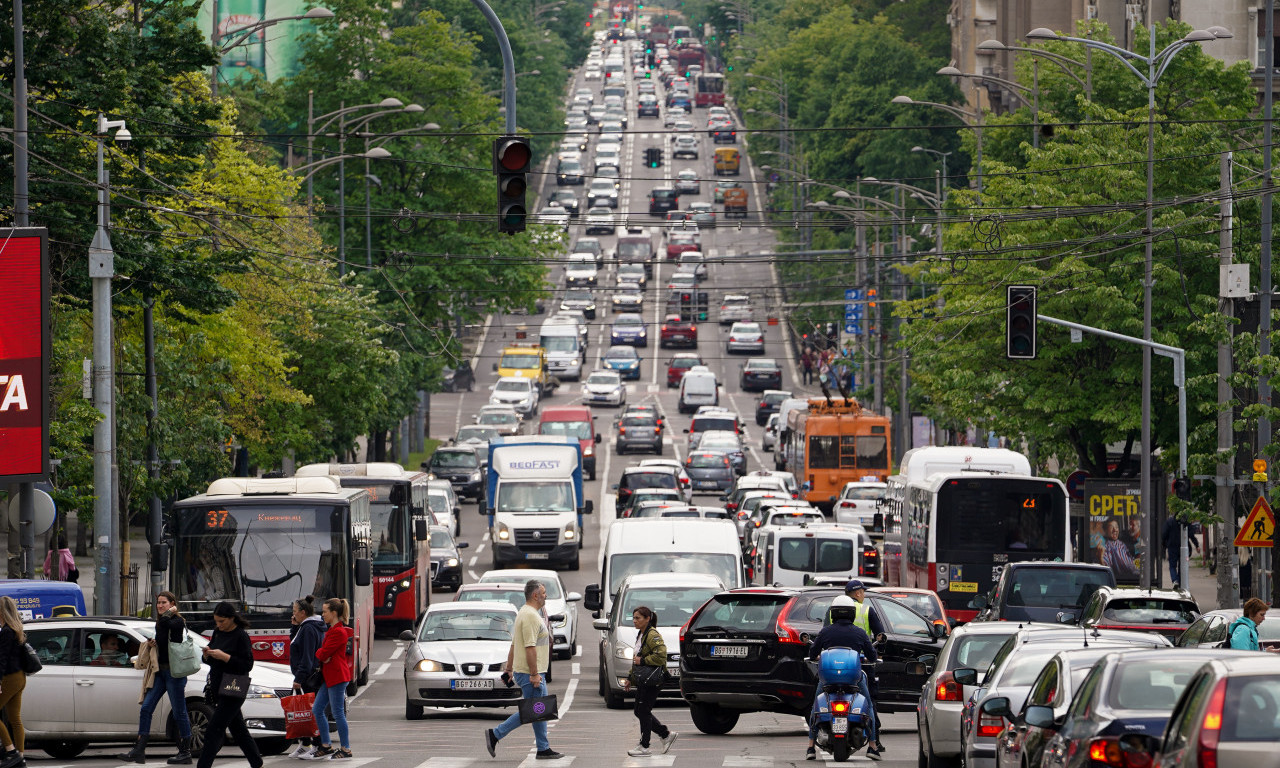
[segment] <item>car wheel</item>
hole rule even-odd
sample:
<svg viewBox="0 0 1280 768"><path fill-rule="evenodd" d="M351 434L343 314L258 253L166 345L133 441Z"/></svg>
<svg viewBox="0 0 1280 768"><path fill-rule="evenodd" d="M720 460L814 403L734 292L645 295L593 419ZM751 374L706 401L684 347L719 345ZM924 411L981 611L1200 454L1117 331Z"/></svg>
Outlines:
<svg viewBox="0 0 1280 768"><path fill-rule="evenodd" d="M260 752L263 756L269 756L282 754L287 751L291 744L290 740L279 737L274 737L270 738L258 739L254 741Z"/></svg>
<svg viewBox="0 0 1280 768"><path fill-rule="evenodd" d="M191 752L196 753L202 750L208 725L213 713L213 708L200 699L188 699L187 704L188 714L192 735L192 741ZM175 724L174 730L176 734L177 729Z"/></svg>
<svg viewBox="0 0 1280 768"><path fill-rule="evenodd" d="M624 697L620 694L610 691L606 691L604 695L605 702L607 709L623 709L626 705Z"/></svg>
<svg viewBox="0 0 1280 768"><path fill-rule="evenodd" d="M569 565L569 570L576 571L580 570L580 557L576 552Z"/></svg>
<svg viewBox="0 0 1280 768"><path fill-rule="evenodd" d="M405 719L411 721L424 719L424 707L421 705L416 705L406 701L405 708Z"/></svg>
<svg viewBox="0 0 1280 768"><path fill-rule="evenodd" d="M87 743L83 742L63 741L47 742L37 744L28 744L27 747L36 747L43 750L52 757L59 760L68 760L73 759L82 753L87 747Z"/></svg>
<svg viewBox="0 0 1280 768"><path fill-rule="evenodd" d="M618 456L622 456L625 452L621 444L615 444L615 452Z"/></svg>
<svg viewBox="0 0 1280 768"><path fill-rule="evenodd" d="M729 733L737 723L740 714L736 711L726 710L717 705L696 703L690 703L690 712L694 724L701 732L711 735L723 735Z"/></svg>

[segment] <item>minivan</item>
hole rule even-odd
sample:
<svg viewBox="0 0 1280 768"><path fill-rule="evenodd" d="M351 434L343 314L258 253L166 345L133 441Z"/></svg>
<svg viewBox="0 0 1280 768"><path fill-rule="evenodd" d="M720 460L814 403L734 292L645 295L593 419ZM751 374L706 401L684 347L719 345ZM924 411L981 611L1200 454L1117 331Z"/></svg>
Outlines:
<svg viewBox="0 0 1280 768"><path fill-rule="evenodd" d="M713 575L730 590L744 585L744 570L735 525L729 520L699 519L650 518L615 521L610 528L603 552L601 582L586 586L584 605L596 619L609 612L623 582L628 576L638 573L700 573Z"/></svg>
<svg viewBox="0 0 1280 768"><path fill-rule="evenodd" d="M864 532L826 524L791 528L774 528L763 533L757 547L753 578L765 586L802 586L813 583L830 583L857 578L871 585L879 584L879 554Z"/></svg>
<svg viewBox="0 0 1280 768"><path fill-rule="evenodd" d="M552 375L561 380L580 380L585 353L585 342L576 323L565 321L559 318L550 318L542 324L539 333L539 344L545 350L548 370Z"/></svg>
<svg viewBox="0 0 1280 768"><path fill-rule="evenodd" d="M543 408L539 423L538 434L571 437L579 440L582 452L584 472L589 480L596 480L596 467L595 446L602 442L602 436L594 430L594 417L590 408L584 405L568 405Z"/></svg>
<svg viewBox="0 0 1280 768"><path fill-rule="evenodd" d="M679 196L675 189L671 187L658 187L651 190L649 197L649 211L650 215L662 215L669 211L678 209L679 205Z"/></svg>
<svg viewBox="0 0 1280 768"><path fill-rule="evenodd" d="M718 383L714 373L704 366L696 366L687 372L681 380L678 407L680 414L695 413L699 407L705 405L718 405Z"/></svg>

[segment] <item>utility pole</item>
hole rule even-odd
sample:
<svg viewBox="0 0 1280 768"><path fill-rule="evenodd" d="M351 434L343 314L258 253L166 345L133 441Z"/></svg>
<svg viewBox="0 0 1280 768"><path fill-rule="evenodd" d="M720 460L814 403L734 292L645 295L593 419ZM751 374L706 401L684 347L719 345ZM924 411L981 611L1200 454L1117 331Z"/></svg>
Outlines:
<svg viewBox="0 0 1280 768"><path fill-rule="evenodd" d="M1271 354L1271 298L1273 289L1271 269L1272 207L1273 162L1271 145L1272 135L1274 72L1274 0L1266 0L1264 40L1263 167L1260 232L1260 260L1259 355L1264 359ZM1259 548L1255 556L1260 562L1253 570L1259 575L1257 595L1268 594L1267 578L1271 577L1273 591L1279 583L1272 572L1273 562L1280 559L1274 557L1271 549ZM1265 459L1271 443L1271 421L1264 411L1258 422L1257 456ZM1259 376L1258 387L1259 403L1269 409L1272 405L1272 395L1268 371ZM1263 485L1262 493L1269 498L1270 481ZM1275 592L1271 591L1273 601Z"/></svg>
<svg viewBox="0 0 1280 768"><path fill-rule="evenodd" d="M855 282L864 306L863 319L864 326L855 339L855 358L860 360L861 364L857 373L859 385L864 387L870 370L870 357L868 353L868 335L871 323L871 317L867 300L867 261L868 257L866 235L866 227L862 210L862 201L858 201L859 210L855 218Z"/></svg>
<svg viewBox="0 0 1280 768"><path fill-rule="evenodd" d="M158 398L158 387L155 363L154 306L154 298L148 298L144 305L144 333L146 390L149 399L147 456L148 474L154 484L160 480L159 451L157 440ZM159 547L163 538L163 524L161 500L154 487L150 500L148 523L148 540L151 545L151 594L155 595L164 588L164 563L155 561L156 554L164 551L164 547Z"/></svg>
<svg viewBox="0 0 1280 768"><path fill-rule="evenodd" d="M1216 470L1215 511L1224 521L1216 527L1215 561L1217 580L1217 603L1219 608L1238 608L1240 595L1237 551L1234 542L1236 531L1236 517L1233 503L1233 463L1218 463ZM1233 448L1232 397L1230 381L1233 365L1232 341L1229 337L1219 342L1217 348L1217 388L1218 402L1217 425L1217 451L1221 457ZM1232 244L1232 152L1224 152L1220 158L1220 272L1224 276L1233 259ZM1227 297L1224 284L1220 289L1219 312L1227 319L1226 328L1228 334L1232 333L1233 300Z"/></svg>

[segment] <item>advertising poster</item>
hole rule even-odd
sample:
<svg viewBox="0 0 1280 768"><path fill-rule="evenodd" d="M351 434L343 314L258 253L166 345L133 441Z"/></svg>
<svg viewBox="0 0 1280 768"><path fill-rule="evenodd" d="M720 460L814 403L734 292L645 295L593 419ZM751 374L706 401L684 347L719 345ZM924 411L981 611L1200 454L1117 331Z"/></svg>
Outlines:
<svg viewBox="0 0 1280 768"><path fill-rule="evenodd" d="M1119 480L1101 480L1089 479L1084 482L1084 495L1088 515L1087 530L1085 534L1086 544L1077 558L1082 562L1106 565L1112 570L1118 584L1136 584L1140 580L1143 554L1141 550L1142 527L1140 481L1135 478Z"/></svg>
<svg viewBox="0 0 1280 768"><path fill-rule="evenodd" d="M49 306L45 230L35 228L0 229L0 484L44 479L48 468L48 363L50 347L48 312Z"/></svg>

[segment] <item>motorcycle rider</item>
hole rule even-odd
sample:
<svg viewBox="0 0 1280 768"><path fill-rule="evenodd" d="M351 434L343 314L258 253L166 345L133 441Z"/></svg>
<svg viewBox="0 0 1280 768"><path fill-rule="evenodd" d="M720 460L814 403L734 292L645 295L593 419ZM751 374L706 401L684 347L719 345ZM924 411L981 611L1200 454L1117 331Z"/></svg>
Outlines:
<svg viewBox="0 0 1280 768"><path fill-rule="evenodd" d="M841 594L833 600L829 613L832 623L824 627L812 642L809 654L810 660L818 660L824 650L832 648L848 648L860 653L865 663L875 663L879 658L868 634L854 623L857 616L857 607L853 599ZM867 720L869 730L867 756L874 760L880 760L875 710L868 683L868 676L864 670L858 686L868 705ZM817 719L811 712L809 732L809 743L806 755L806 760L816 760ZM819 675L815 703L818 693L822 692L824 682Z"/></svg>

